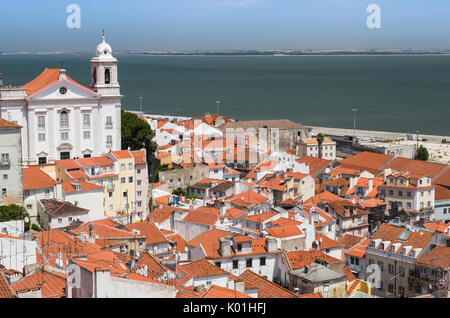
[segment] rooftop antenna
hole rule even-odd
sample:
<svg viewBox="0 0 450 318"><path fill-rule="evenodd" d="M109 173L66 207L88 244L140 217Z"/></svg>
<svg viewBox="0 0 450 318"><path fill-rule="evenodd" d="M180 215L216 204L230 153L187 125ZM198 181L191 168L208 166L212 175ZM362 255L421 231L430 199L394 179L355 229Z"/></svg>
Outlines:
<svg viewBox="0 0 450 318"><path fill-rule="evenodd" d="M105 41L105 33L103 28L102 30L102 39L104 43Z"/></svg>

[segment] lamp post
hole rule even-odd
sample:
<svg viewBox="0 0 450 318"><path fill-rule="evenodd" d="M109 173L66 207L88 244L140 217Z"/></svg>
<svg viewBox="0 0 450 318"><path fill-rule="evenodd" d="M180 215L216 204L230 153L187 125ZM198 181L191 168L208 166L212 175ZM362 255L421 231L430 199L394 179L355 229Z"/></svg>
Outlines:
<svg viewBox="0 0 450 318"><path fill-rule="evenodd" d="M359 110L355 108L353 109L352 109L354 117L353 120L354 118L354 136L356 139L356 112Z"/></svg>
<svg viewBox="0 0 450 318"><path fill-rule="evenodd" d="M220 101L218 100L215 102L217 106L217 114L219 114L219 107Z"/></svg>
<svg viewBox="0 0 450 318"><path fill-rule="evenodd" d="M143 97L141 96L139 97L138 97L140 104L140 111L142 114L142 105Z"/></svg>

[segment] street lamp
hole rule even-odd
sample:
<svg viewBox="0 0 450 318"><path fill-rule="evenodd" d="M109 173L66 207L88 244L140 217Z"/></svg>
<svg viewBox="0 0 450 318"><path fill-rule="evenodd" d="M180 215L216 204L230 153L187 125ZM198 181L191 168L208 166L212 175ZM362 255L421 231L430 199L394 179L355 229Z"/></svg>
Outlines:
<svg viewBox="0 0 450 318"><path fill-rule="evenodd" d="M356 112L359 110L355 108L353 109L352 109L354 116L353 115L354 119L354 136L356 139Z"/></svg>
<svg viewBox="0 0 450 318"><path fill-rule="evenodd" d="M220 101L217 101L215 102L217 106L217 114L219 114L219 107Z"/></svg>
<svg viewBox="0 0 450 318"><path fill-rule="evenodd" d="M143 97L141 96L142 97L138 97L138 98L140 102L140 111L142 114L142 105Z"/></svg>

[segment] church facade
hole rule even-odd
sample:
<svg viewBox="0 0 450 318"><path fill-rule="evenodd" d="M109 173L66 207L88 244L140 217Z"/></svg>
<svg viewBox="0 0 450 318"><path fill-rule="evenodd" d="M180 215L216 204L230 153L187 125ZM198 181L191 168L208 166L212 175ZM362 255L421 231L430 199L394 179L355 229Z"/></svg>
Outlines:
<svg viewBox="0 0 450 318"><path fill-rule="evenodd" d="M20 87L0 87L0 117L21 126L23 165L52 163L61 159L85 158L99 156L106 152L121 149L121 99L120 86L118 80L117 59L112 56L112 49L104 40L96 47L96 56L91 59L91 82L90 87L83 86L70 78L65 69L55 68L47 68L33 80Z"/></svg>

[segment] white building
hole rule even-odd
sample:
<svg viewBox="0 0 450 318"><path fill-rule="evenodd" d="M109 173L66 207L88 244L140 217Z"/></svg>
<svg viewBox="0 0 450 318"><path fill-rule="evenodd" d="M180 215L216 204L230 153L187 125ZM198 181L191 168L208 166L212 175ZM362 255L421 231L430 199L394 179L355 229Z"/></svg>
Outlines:
<svg viewBox="0 0 450 318"><path fill-rule="evenodd" d="M4 205L15 204L22 205L23 200L22 195L23 188L22 163L21 131L21 126L0 118L0 198L0 205Z"/></svg>
<svg viewBox="0 0 450 318"><path fill-rule="evenodd" d="M319 147L318 142L316 138L302 138L297 146L297 155L301 157L306 156L319 157ZM323 141L321 146L322 150L322 154L321 158L329 160L336 160L336 143L330 137L325 137Z"/></svg>
<svg viewBox="0 0 450 318"><path fill-rule="evenodd" d="M2 234L0 232L0 264L4 266L7 269L13 269L22 272L25 265L36 264L36 258L37 242L20 238L13 236Z"/></svg>
<svg viewBox="0 0 450 318"><path fill-rule="evenodd" d="M66 74L66 70L55 68L47 68L33 80L20 87L0 87L0 117L22 126L22 156L24 164L41 164L53 162L58 159L97 156L112 149L121 149L121 98L117 72L117 60L111 54L112 50L103 37L103 42L97 46L96 57L91 59L91 84L90 89L76 82Z"/></svg>

